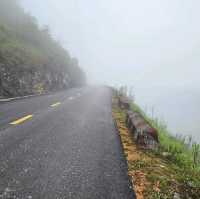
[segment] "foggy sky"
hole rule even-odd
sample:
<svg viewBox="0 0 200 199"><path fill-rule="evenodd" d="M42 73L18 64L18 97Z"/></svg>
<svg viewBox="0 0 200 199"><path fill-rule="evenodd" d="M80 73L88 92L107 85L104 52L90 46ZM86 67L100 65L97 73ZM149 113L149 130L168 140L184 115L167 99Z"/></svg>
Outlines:
<svg viewBox="0 0 200 199"><path fill-rule="evenodd" d="M37 18L40 24L48 24L55 38L71 52L72 56L78 57L80 64L86 71L90 82L114 84L126 84L133 85L137 88L149 89L150 88L170 88L174 87L190 89L191 88L200 88L200 80L199 76L200 70L200 47L200 28L199 24L200 12L200 0L167 0L163 1L159 0L94 0L47 0L43 1L39 0L21 0L25 10L29 12Z"/></svg>

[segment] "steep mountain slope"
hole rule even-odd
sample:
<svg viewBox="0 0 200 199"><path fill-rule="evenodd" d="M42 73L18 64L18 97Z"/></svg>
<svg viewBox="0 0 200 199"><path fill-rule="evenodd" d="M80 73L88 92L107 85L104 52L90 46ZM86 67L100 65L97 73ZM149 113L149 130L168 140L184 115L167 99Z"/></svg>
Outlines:
<svg viewBox="0 0 200 199"><path fill-rule="evenodd" d="M1 0L0 3L0 96L16 96L36 93L46 91L62 89L72 87L79 86L85 83L85 74L78 65L78 61L74 58L71 58L68 52L57 42L52 38L47 27L40 28L34 18L26 13L24 11L16 0Z"/></svg>

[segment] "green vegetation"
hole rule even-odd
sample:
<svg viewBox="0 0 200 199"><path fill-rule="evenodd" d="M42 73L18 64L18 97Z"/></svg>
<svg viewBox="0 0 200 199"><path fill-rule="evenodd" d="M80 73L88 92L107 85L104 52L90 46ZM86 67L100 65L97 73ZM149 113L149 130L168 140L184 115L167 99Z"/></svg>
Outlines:
<svg viewBox="0 0 200 199"><path fill-rule="evenodd" d="M182 135L173 136L169 131L166 124L157 118L152 118L146 115L144 111L142 111L138 105L132 103L132 109L138 112L143 115L143 116L153 127L157 129L159 136L160 145L158 151L152 152L157 156L161 157L164 160L168 161L167 165L169 170L168 173L173 175L173 177L179 184L179 189L186 198L190 197L195 199L200 198L200 145L192 141L192 137L180 136ZM168 186L164 186L165 189ZM166 181L164 179L164 184Z"/></svg>
<svg viewBox="0 0 200 199"><path fill-rule="evenodd" d="M177 136L173 136L169 131L166 124L157 118L153 118L147 115L137 104L130 102L131 106L131 109L141 114L150 125L158 130L160 144L158 149L154 151L147 151L140 148L134 141L132 133L127 129L125 119L126 115L126 111L119 108L116 101L116 98L113 99L113 116L117 122L125 152L129 168L129 174L132 179L138 198L153 199L171 199L175 198L184 199L200 199L200 145L192 141L192 137ZM121 95L127 95L127 89L121 88L119 92L116 92L116 96Z"/></svg>
<svg viewBox="0 0 200 199"><path fill-rule="evenodd" d="M40 91L42 90L47 91L79 86L85 83L85 76L83 72L80 68L76 59L71 57L67 51L56 41L52 37L47 26L41 27L37 24L37 20L33 17L26 13L24 11L20 6L18 0L1 0L0 3L0 96L9 96L22 95L37 92L36 86L40 85Z"/></svg>
<svg viewBox="0 0 200 199"><path fill-rule="evenodd" d="M137 112L138 112L143 115L147 122L148 121L150 125L157 129L159 136L160 145L158 153L162 153L164 152L168 159L172 160L173 162L182 168L193 169L195 169L200 170L200 145L192 141L192 137L181 136L181 135L175 137L175 136L171 135L167 128L167 125L163 122L158 120L160 119L156 118L152 118L146 115L145 112L140 109L138 105L134 104L132 104L132 109Z"/></svg>

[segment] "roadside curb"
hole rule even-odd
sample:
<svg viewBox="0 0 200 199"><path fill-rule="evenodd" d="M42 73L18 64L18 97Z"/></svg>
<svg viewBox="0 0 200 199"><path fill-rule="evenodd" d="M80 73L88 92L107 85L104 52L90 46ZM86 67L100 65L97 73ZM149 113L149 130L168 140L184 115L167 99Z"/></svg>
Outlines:
<svg viewBox="0 0 200 199"><path fill-rule="evenodd" d="M4 98L0 99L0 103L14 101L15 100L26 99L27 98L40 96L50 94L48 93L44 93L40 94L32 95L22 96L10 98Z"/></svg>
<svg viewBox="0 0 200 199"><path fill-rule="evenodd" d="M124 152L123 144L121 138L119 130L116 119L112 116L113 120L114 126L117 132L117 136L118 136L121 147L122 153L125 161L125 165L128 172L128 162L126 156ZM136 196L134 184L132 182L131 177L127 172L128 177L128 181L129 181L130 188L133 192L134 196L133 195L133 199L137 199L137 196Z"/></svg>

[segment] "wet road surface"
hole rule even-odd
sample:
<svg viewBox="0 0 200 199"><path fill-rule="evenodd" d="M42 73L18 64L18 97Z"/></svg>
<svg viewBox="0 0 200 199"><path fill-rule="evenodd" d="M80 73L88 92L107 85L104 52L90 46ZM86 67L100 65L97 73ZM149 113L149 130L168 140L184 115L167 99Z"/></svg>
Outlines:
<svg viewBox="0 0 200 199"><path fill-rule="evenodd" d="M0 103L0 198L19 199L130 199L135 198L128 178L126 162L122 151L122 147L112 119L111 104L111 90L106 87L89 87L85 88L74 89L49 95L35 97L3 103Z"/></svg>

